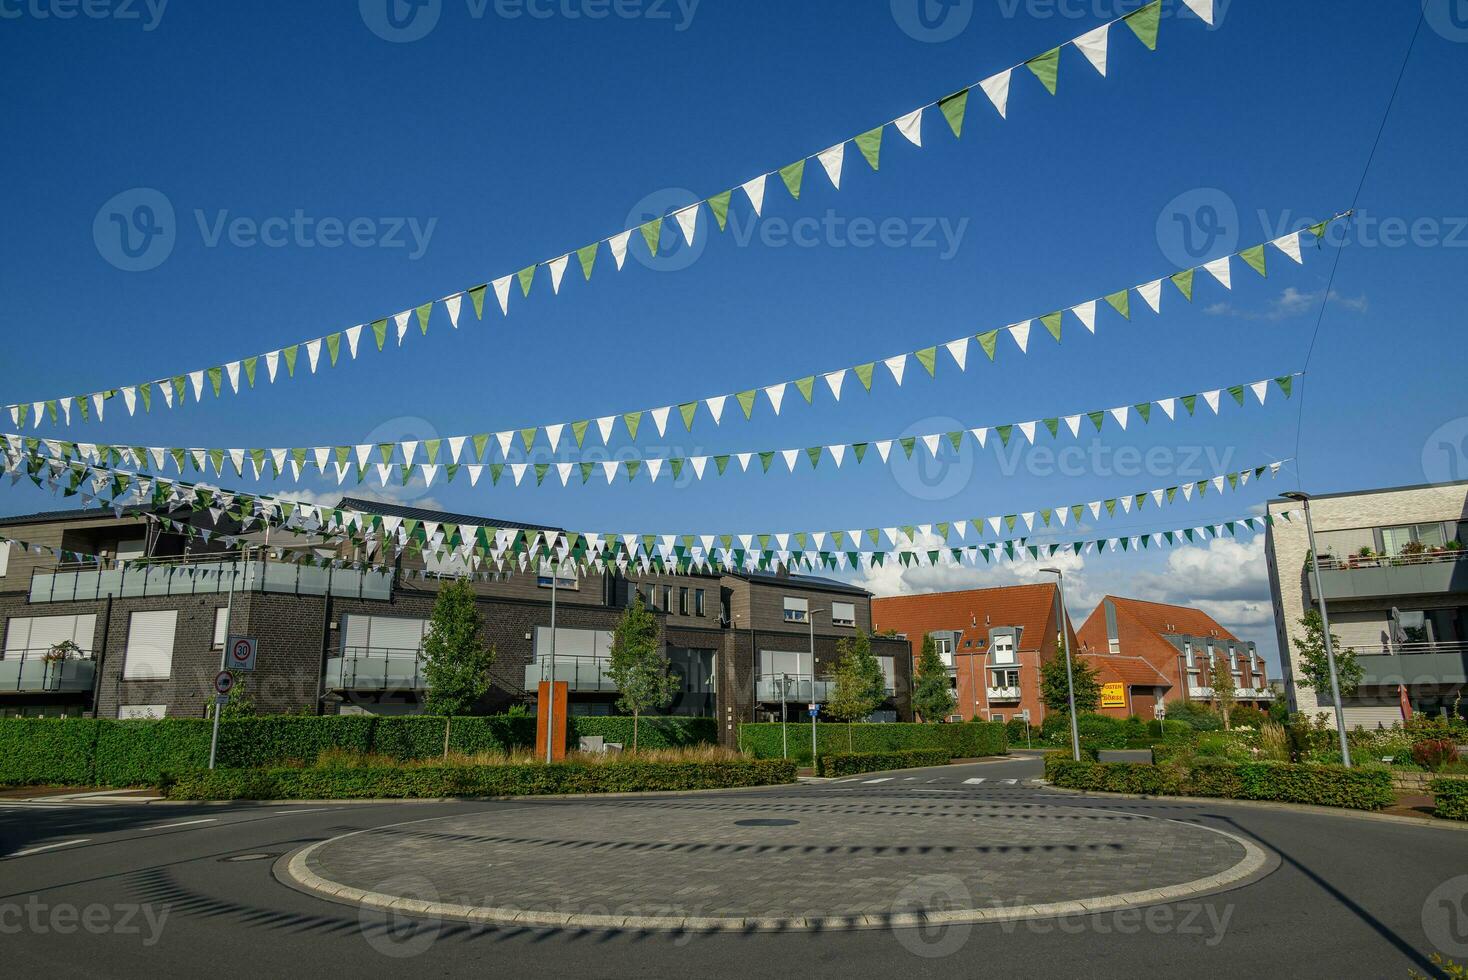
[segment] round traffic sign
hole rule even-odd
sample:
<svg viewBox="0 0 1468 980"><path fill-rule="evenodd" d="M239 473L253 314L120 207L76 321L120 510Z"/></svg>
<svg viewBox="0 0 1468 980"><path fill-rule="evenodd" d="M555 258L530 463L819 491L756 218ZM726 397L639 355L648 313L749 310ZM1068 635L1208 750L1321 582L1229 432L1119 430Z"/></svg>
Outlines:
<svg viewBox="0 0 1468 980"><path fill-rule="evenodd" d="M241 663L248 663L251 658L253 651L252 642L247 639L238 639L232 645L230 651L231 658L234 662Z"/></svg>
<svg viewBox="0 0 1468 980"><path fill-rule="evenodd" d="M214 681L214 685L217 692L222 695L227 694L231 691L235 683L233 676L227 671L221 671L216 677Z"/></svg>

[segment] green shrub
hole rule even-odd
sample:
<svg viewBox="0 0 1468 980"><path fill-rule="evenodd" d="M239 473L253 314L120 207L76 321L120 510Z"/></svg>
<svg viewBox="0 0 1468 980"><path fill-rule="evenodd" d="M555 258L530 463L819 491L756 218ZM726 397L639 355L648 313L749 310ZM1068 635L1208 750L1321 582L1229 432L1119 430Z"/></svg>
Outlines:
<svg viewBox="0 0 1468 980"><path fill-rule="evenodd" d="M1215 731L1223 728L1221 716L1208 705L1190 701L1175 700L1165 704L1167 719L1185 722L1197 731Z"/></svg>
<svg viewBox="0 0 1468 980"><path fill-rule="evenodd" d="M1438 778L1429 781L1429 789L1435 799L1435 816L1456 820L1468 820L1468 779L1460 778Z"/></svg>
<svg viewBox="0 0 1468 980"><path fill-rule="evenodd" d="M196 719L161 719L163 720L100 721L94 765L94 784L102 786L139 786L156 784L164 773L178 773L207 766L212 722ZM221 743L224 738L224 729L243 722L221 722Z"/></svg>
<svg viewBox="0 0 1468 980"><path fill-rule="evenodd" d="M1457 747L1454 740L1447 738L1429 738L1416 742L1411 749L1411 757L1416 764L1429 771L1438 771L1450 762L1457 760Z"/></svg>
<svg viewBox="0 0 1468 980"><path fill-rule="evenodd" d="M475 766L363 767L195 770L178 775L167 792L171 799L198 800L267 799L333 799L487 797L551 794L689 790L794 783L796 765L786 760L740 760L734 761L679 763L630 761L589 765L573 763Z"/></svg>
<svg viewBox="0 0 1468 980"><path fill-rule="evenodd" d="M951 760L944 749L924 749L882 753L833 754L821 756L818 761L818 775L829 777L842 776L889 770L945 765Z"/></svg>
<svg viewBox="0 0 1468 980"><path fill-rule="evenodd" d="M12 719L0 719L0 785L90 785L94 784L93 767L100 723L89 719Z"/></svg>
<svg viewBox="0 0 1468 980"><path fill-rule="evenodd" d="M1046 757L1046 777L1057 786L1095 791L1212 796L1242 799L1278 801L1369 810L1379 809L1394 802L1390 773L1384 769L1345 769L1341 767L1259 762L1237 764L1225 762L1201 762L1188 767L1135 764L1096 764Z"/></svg>
<svg viewBox="0 0 1468 980"><path fill-rule="evenodd" d="M678 748L718 743L718 720L713 718L665 716L661 717L642 717L638 725L638 749ZM620 716L590 716L571 718L571 747L575 748L580 737L601 736L607 741L620 743L630 750L632 743L633 718ZM534 737L534 726L532 718L529 730L531 744Z"/></svg>
<svg viewBox="0 0 1468 980"><path fill-rule="evenodd" d="M967 722L950 724L928 723L822 723L817 725L819 755L902 751L918 749L942 749L953 759L1006 754L1008 745L1004 723ZM781 725L777 723L748 723L739 725L739 744L741 749L759 758L779 758L781 754ZM787 726L790 758L809 763L811 756L811 733L809 724L794 723Z"/></svg>

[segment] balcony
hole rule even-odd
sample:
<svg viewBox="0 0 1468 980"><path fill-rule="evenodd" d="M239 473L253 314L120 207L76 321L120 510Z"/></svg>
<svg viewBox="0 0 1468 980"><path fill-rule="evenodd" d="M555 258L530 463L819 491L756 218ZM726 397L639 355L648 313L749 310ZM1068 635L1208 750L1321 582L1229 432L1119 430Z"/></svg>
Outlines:
<svg viewBox="0 0 1468 980"><path fill-rule="evenodd" d="M1199 700L1211 700L1214 696L1214 691L1212 687L1194 686L1190 685L1188 688L1188 695L1190 699Z"/></svg>
<svg viewBox="0 0 1468 980"><path fill-rule="evenodd" d="M342 655L328 659L325 674L325 686L327 690L353 692L418 691L426 690L427 684L423 676L423 658L417 650L397 650L378 648L347 648Z"/></svg>
<svg viewBox="0 0 1468 980"><path fill-rule="evenodd" d="M986 695L989 702L1021 701L1021 689L1017 686L1009 687L986 687Z"/></svg>
<svg viewBox="0 0 1468 980"><path fill-rule="evenodd" d="M1468 682L1468 642L1402 644L1392 647L1356 648L1357 664L1363 669L1362 686L1384 686L1424 684L1460 685Z"/></svg>
<svg viewBox="0 0 1468 980"><path fill-rule="evenodd" d="M1459 550L1390 557L1354 558L1321 557L1320 566L1320 584L1327 600L1381 598L1402 595L1426 595L1468 592L1468 551ZM1308 589L1314 599L1314 575L1307 575Z"/></svg>
<svg viewBox="0 0 1468 980"><path fill-rule="evenodd" d="M376 600L391 599L393 574L390 570L335 569L266 560L223 560L217 556L197 556L129 562L126 567L91 564L58 565L54 570L35 570L30 579L29 602L34 603L95 600L109 596L126 597L219 594L233 590Z"/></svg>
<svg viewBox="0 0 1468 980"><path fill-rule="evenodd" d="M813 680L809 677L783 676L761 676L756 678L756 701L768 703L778 703L782 701L792 703L820 703L827 700L834 686L833 682L826 680Z"/></svg>
<svg viewBox="0 0 1468 980"><path fill-rule="evenodd" d="M0 662L0 694L23 693L85 693L93 690L95 675L95 663L90 656L48 661L49 648L32 650L8 651Z"/></svg>
<svg viewBox="0 0 1468 980"><path fill-rule="evenodd" d="M609 660L602 658L558 656L554 664L554 680L567 683L569 691L590 692L616 692L618 689L606 672ZM539 682L551 680L549 659L532 661L524 667L524 686L527 691L537 691Z"/></svg>

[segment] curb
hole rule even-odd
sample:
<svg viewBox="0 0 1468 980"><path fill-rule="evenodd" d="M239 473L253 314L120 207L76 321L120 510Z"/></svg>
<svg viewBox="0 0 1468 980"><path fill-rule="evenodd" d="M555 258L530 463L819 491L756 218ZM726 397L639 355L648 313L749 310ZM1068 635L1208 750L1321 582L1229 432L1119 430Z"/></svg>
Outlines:
<svg viewBox="0 0 1468 980"><path fill-rule="evenodd" d="M292 805L384 805L495 802L653 798L695 795L709 795L789 789L800 785L799 779L790 783L765 784L737 787L715 787L700 789L549 794L532 795L429 797L327 799L296 799L176 800L164 799L157 801L168 805L211 806L235 805L285 806Z"/></svg>
<svg viewBox="0 0 1468 980"><path fill-rule="evenodd" d="M1315 814L1391 823L1407 826L1426 827L1452 831L1468 831L1468 822L1454 821L1436 817L1413 817L1336 807L1268 801L1242 800L1219 797L1202 797L1134 794L1094 790L1080 790L1044 782L1043 787L1056 792L1089 797L1147 800L1212 805L1223 805L1283 812Z"/></svg>
<svg viewBox="0 0 1468 980"><path fill-rule="evenodd" d="M479 924L657 932L724 932L851 931L869 929L967 925L1094 914L1150 906L1227 891L1244 886L1272 871L1270 856L1262 849L1242 836L1218 829L1166 818L1152 818L1204 830L1232 840L1244 849L1243 858L1233 867L1201 879L1163 887L1066 901L1021 906L806 917L760 916L736 917L656 916L585 914L429 902L360 889L325 879L309 868L311 854L328 844L371 831L364 830L313 843L281 859L275 866L276 877L295 889L335 903Z"/></svg>

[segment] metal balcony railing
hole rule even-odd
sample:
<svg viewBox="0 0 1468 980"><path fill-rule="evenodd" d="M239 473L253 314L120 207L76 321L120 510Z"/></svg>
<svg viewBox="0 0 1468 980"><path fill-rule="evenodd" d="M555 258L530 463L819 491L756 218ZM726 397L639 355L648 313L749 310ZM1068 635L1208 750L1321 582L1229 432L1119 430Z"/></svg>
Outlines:
<svg viewBox="0 0 1468 980"><path fill-rule="evenodd" d="M1356 654L1364 656L1402 656L1468 653L1468 641L1458 641L1438 642L1422 641L1414 642L1410 641L1392 644L1370 645L1350 645Z"/></svg>
<svg viewBox="0 0 1468 980"><path fill-rule="evenodd" d="M367 647L346 647L339 656L328 658L325 674L325 686L328 690L365 692L396 691L420 691L428 689L423 673L423 657L419 650Z"/></svg>
<svg viewBox="0 0 1468 980"><path fill-rule="evenodd" d="M991 701L1017 701L1021 699L1021 688L1017 686L1011 686L1009 687L988 687L986 690L987 699Z"/></svg>
<svg viewBox="0 0 1468 980"><path fill-rule="evenodd" d="M1322 555L1320 561L1321 571L1393 567L1406 567L1468 560L1468 550L1463 549L1445 550L1431 551L1414 554L1409 554L1335 557L1331 555Z"/></svg>
<svg viewBox="0 0 1468 980"><path fill-rule="evenodd" d="M0 662L0 694L15 693L49 693L88 692L93 689L96 665L90 653L64 659L50 659L50 647L45 648L6 651Z"/></svg>

